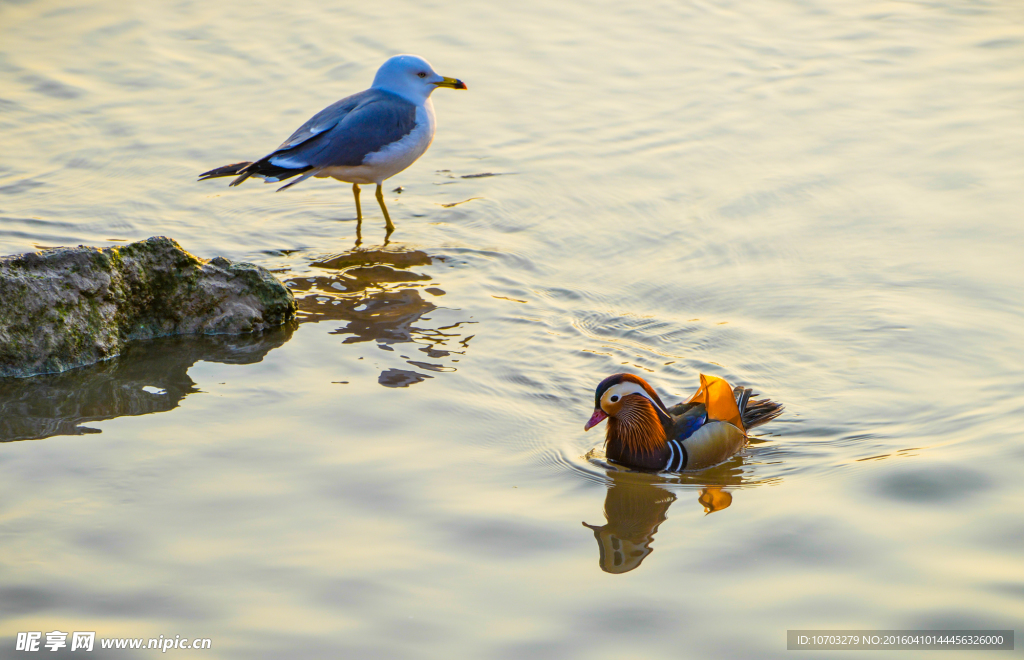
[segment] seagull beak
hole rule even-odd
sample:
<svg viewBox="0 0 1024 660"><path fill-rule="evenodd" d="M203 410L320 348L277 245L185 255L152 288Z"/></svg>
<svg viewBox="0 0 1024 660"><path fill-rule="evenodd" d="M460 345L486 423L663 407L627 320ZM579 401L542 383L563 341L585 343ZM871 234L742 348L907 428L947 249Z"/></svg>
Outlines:
<svg viewBox="0 0 1024 660"><path fill-rule="evenodd" d="M584 428L585 431L588 431L602 421L607 418L608 415L602 410L600 408L596 408L590 420L586 424Z"/></svg>
<svg viewBox="0 0 1024 660"><path fill-rule="evenodd" d="M434 84L438 87L446 87L454 89L460 89L464 90L468 88L465 83L460 80L452 78L447 77L443 77L442 81Z"/></svg>

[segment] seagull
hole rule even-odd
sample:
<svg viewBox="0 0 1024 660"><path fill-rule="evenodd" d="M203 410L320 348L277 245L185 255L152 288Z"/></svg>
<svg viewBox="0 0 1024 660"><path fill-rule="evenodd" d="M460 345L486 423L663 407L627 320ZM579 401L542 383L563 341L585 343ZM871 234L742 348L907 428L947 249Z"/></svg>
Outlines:
<svg viewBox="0 0 1024 660"><path fill-rule="evenodd" d="M230 185L235 187L253 175L271 183L300 176L277 190L284 190L311 177L335 179L352 184L358 222L362 220L359 185L376 183L376 198L383 212L388 234L395 230L382 195L382 181L406 169L426 151L432 142L436 125L435 114L430 95L437 88L468 89L463 81L438 75L426 60L416 55L403 54L389 58L378 70L370 88L342 99L320 111L300 127L274 151L254 162L241 162L216 168L200 175L199 180L230 176L237 177Z"/></svg>

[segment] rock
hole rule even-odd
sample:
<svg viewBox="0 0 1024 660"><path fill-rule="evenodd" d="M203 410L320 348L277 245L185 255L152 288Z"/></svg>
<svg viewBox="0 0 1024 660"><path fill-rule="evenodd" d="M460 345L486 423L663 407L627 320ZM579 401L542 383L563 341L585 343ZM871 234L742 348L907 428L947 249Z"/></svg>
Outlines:
<svg viewBox="0 0 1024 660"><path fill-rule="evenodd" d="M233 334L259 331L294 319L296 307L291 291L264 268L248 263L232 263L221 257L206 261L189 254L170 238L155 237L128 245L100 249L85 246L49 249L38 252L0 258L0 377L60 372L116 356L133 340L180 334Z"/></svg>

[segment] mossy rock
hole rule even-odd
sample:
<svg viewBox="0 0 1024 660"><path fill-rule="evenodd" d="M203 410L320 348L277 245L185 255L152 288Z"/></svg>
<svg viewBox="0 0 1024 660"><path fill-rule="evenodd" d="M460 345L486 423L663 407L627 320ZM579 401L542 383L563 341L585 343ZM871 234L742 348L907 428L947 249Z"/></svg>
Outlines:
<svg viewBox="0 0 1024 660"><path fill-rule="evenodd" d="M235 334L261 331L293 319L297 308L291 292L266 269L249 263L233 263L221 257L207 261L195 257L170 238L154 237L128 245L101 249L91 247L59 248L0 258L0 376L22 376L60 372L118 355L129 341L177 334Z"/></svg>

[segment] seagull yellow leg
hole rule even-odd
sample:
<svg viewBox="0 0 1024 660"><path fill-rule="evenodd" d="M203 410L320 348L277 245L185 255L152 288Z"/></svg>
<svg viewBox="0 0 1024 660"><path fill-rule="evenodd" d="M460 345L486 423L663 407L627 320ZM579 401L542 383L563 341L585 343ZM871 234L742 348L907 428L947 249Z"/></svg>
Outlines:
<svg viewBox="0 0 1024 660"><path fill-rule="evenodd" d="M360 189L358 185L354 183L352 188L354 197L357 214L357 220L360 221L362 220L361 212L360 199Z"/></svg>
<svg viewBox="0 0 1024 660"><path fill-rule="evenodd" d="M376 197L383 212L386 222L386 226L389 233L394 230L394 226L389 216L383 197L382 188L382 184L377 184Z"/></svg>

